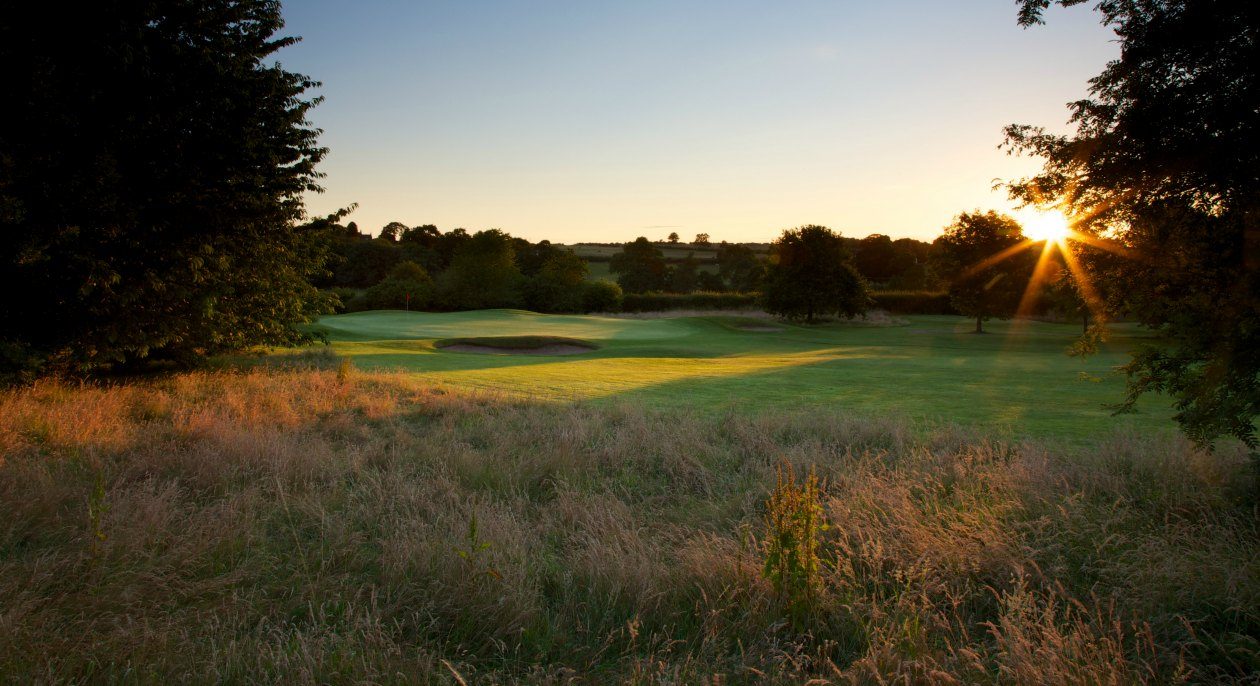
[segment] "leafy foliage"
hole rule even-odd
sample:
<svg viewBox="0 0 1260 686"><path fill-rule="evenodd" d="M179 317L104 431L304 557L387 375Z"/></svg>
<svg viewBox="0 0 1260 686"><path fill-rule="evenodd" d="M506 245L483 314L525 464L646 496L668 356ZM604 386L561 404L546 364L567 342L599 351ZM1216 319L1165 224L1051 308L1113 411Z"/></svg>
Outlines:
<svg viewBox="0 0 1260 686"><path fill-rule="evenodd" d="M822 587L819 551L821 547L821 533L828 528L822 508L818 476L813 467L798 485L791 463L778 466L775 488L766 502L763 576L770 581L775 593L787 607L793 620L799 623L811 612Z"/></svg>
<svg viewBox="0 0 1260 686"><path fill-rule="evenodd" d="M316 82L265 60L297 39L276 36L283 26L278 2L259 0L172 0L165 2L98 2L65 11L51 4L0 15L0 64L4 65L5 105L0 111L0 347L8 352L2 366L87 371L157 359L189 361L199 355L255 344L291 344L308 338L297 326L329 305L308 282L321 268L323 256L308 226L302 226L302 193L318 190L316 166L325 154L306 115L318 101L303 96Z"/></svg>
<svg viewBox="0 0 1260 686"><path fill-rule="evenodd" d="M429 306L433 298L434 282L427 272L416 263L408 261L399 264L388 277L366 291L365 296L366 305L370 309L424 309Z"/></svg>
<svg viewBox="0 0 1260 686"><path fill-rule="evenodd" d="M699 286L699 263L691 252L684 259L671 267L668 272L669 291L684 294L694 292Z"/></svg>
<svg viewBox="0 0 1260 686"><path fill-rule="evenodd" d="M589 271L587 263L568 250L553 249L553 251L543 262L536 273L528 278L525 284L525 303L528 308L540 312L579 312L584 310L584 288Z"/></svg>
<svg viewBox="0 0 1260 686"><path fill-rule="evenodd" d="M1189 435L1205 443L1229 434L1256 446L1255 422L1260 406L1260 167L1260 3L1229 0L1157 0L1141 3L1105 0L1096 4L1104 23L1115 30L1121 41L1121 56L1090 82L1090 96L1070 105L1077 132L1059 137L1034 126L1009 126L1007 132L1010 149L1043 157L1042 173L1011 186L1012 196L1028 201L1056 201L1071 207L1080 218L1076 229L1114 237L1128 259L1109 260L1095 273L1111 310L1122 310L1164 336L1166 344L1147 346L1128 364L1129 404L1146 392L1166 392L1176 399L1179 420ZM1038 24L1051 0L1021 0L1020 24ZM1061 5L1078 5L1084 0L1058 0Z"/></svg>
<svg viewBox="0 0 1260 686"><path fill-rule="evenodd" d="M1031 275L1033 263L1028 259L1029 252L1013 253L1014 249L1024 241L1019 224L1012 218L992 211L984 212L961 213L936 242L939 252L939 272L948 278L951 303L962 314L976 320L976 333L983 332L983 321L995 317L1006 319L1014 314Z"/></svg>
<svg viewBox="0 0 1260 686"><path fill-rule="evenodd" d="M612 272L618 275L618 283L626 293L640 293L663 290L666 288L667 267L662 251L644 237L639 237L635 241L625 244L622 252L613 256L610 266Z"/></svg>
<svg viewBox="0 0 1260 686"><path fill-rule="evenodd" d="M719 275L730 289L737 292L751 292L760 290L765 273L765 266L757 257L753 250L747 246L736 244L724 244L718 249L717 256Z"/></svg>
<svg viewBox="0 0 1260 686"><path fill-rule="evenodd" d="M621 310L624 296L621 288L618 284L604 280L585 283L582 290L583 306L583 312L613 312Z"/></svg>
<svg viewBox="0 0 1260 686"><path fill-rule="evenodd" d="M865 283L852 265L851 256L840 235L822 226L811 225L784 231L774 245L774 259L765 279L763 294L767 311L789 319L812 321L818 316L833 315L851 317L865 313L870 302Z"/></svg>
<svg viewBox="0 0 1260 686"><path fill-rule="evenodd" d="M514 245L510 235L496 229L475 233L457 248L449 268L439 277L439 294L445 306L456 309L477 309L503 307L518 307L521 303L520 288L523 277L514 260Z"/></svg>

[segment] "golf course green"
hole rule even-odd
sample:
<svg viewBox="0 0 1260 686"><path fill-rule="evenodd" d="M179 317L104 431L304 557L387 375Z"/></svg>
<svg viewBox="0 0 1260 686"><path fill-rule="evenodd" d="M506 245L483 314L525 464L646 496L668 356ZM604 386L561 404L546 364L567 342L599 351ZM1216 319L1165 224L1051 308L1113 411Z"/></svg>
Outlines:
<svg viewBox="0 0 1260 686"><path fill-rule="evenodd" d="M319 323L337 354L349 357L359 369L411 371L437 383L544 401L641 402L657 408L710 413L822 406L866 416L891 414L927 423L948 422L1012 437L1044 437L1076 442L1125 428L1145 432L1173 429L1170 406L1161 398L1145 398L1135 414L1114 416L1108 406L1122 399L1123 379L1116 371L1144 333L1132 325L1118 325L1100 353L1083 359L1065 353L1079 334L1079 326L1028 321L988 322L986 335L971 334L973 323L958 317L908 316L884 326L844 323L804 326L730 316L636 319L593 316L543 315L514 309L450 313L375 311L324 317ZM476 338L482 342L525 337L553 337L586 342L593 350L559 357L520 350L518 354L481 354L441 348L448 339Z"/></svg>

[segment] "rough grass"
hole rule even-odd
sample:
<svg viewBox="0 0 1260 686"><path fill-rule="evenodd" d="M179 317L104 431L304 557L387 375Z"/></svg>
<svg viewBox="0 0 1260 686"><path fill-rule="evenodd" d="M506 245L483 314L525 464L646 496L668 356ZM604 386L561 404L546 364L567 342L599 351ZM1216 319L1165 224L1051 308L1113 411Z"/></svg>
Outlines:
<svg viewBox="0 0 1260 686"><path fill-rule="evenodd" d="M650 411L636 405L543 405L432 384L420 375L360 372L317 357L292 357L284 367L193 373L118 385L41 384L0 394L0 677L12 682L533 683L1123 683L1251 680L1260 669L1260 542L1254 474L1241 450L1200 453L1177 441L1119 434L1084 451L1056 452L1034 444L1003 444L951 428L924 434L897 421L855 418L830 410L736 414ZM764 502L782 462L822 477L821 590L806 621L792 621L761 575Z"/></svg>

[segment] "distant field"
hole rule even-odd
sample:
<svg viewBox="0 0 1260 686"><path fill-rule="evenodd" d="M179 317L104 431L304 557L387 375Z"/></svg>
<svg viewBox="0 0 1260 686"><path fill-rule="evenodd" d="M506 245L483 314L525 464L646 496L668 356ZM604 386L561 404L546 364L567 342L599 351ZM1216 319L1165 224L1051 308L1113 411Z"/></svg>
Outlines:
<svg viewBox="0 0 1260 686"><path fill-rule="evenodd" d="M616 280L616 276L611 272L609 259L622 251L622 247L585 244L567 245L575 254L588 260L589 271L588 280ZM671 261L682 260L690 256L701 262L697 270L701 272L717 273L718 269L715 262L717 255L716 247L701 247L688 244L674 244L658 243L657 247L661 249L664 258ZM765 252L766 248L762 245L753 245L756 252Z"/></svg>
<svg viewBox="0 0 1260 686"><path fill-rule="evenodd" d="M501 310L457 313L366 312L322 318L335 350L364 368L409 370L451 385L552 401L581 400L642 402L652 407L701 412L801 407L841 409L864 415L889 413L925 422L954 422L1010 435L1085 440L1120 426L1143 430L1171 428L1169 407L1157 398L1143 403L1138 414L1114 418L1104 405L1120 400L1123 382L1114 372L1141 334L1133 328L1121 327L1102 353L1082 361L1064 353L1077 334L1076 326L1033 322L989 322L986 336L968 333L972 323L953 317L907 316L905 326L871 327L843 324L808 327L785 325L777 332L744 330L749 321L722 316L640 320L585 316L541 315L522 311ZM587 340L599 346L597 352L564 358L462 354L436 350L432 341L451 337L523 335L558 336Z"/></svg>

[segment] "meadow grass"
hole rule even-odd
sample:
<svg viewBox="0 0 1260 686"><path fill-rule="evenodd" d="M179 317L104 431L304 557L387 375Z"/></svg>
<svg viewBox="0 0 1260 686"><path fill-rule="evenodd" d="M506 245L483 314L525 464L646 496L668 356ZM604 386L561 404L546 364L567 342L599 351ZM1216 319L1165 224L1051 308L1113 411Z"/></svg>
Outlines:
<svg viewBox="0 0 1260 686"><path fill-rule="evenodd" d="M1255 681L1260 669L1260 532L1255 474L1241 448L1204 453L1175 438L1114 432L1082 451L1031 441L998 441L974 430L857 414L829 405L757 412L650 409L635 399L543 403L436 381L427 374L363 371L328 355L296 355L248 369L187 373L117 384L79 385L49 382L0 394L0 679L18 683L115 682L142 683L1056 683L1096 684ZM787 469L817 475L818 571L805 611L785 600L764 575L767 501Z"/></svg>
<svg viewBox="0 0 1260 686"><path fill-rule="evenodd" d="M1080 335L1076 325L1028 321L988 322L988 335L970 334L973 324L959 317L914 316L808 326L783 324L780 331L764 331L763 320L724 316L635 319L610 317L542 315L512 310L451 313L369 312L327 317L320 322L338 354L351 357L361 369L416 371L431 381L473 390L488 390L539 401L635 402L666 411L756 412L807 407L873 414L894 414L923 424L956 423L1012 438L1039 437L1083 445L1118 427L1141 432L1172 432L1169 404L1159 398L1144 398L1137 414L1115 417L1110 407L1123 399L1124 380L1115 371L1128 360L1128 352L1145 340L1141 331L1129 325L1114 326L1112 338L1095 357L1073 358L1066 351ZM585 340L600 348L592 353L563 358L522 356L497 357L437 350L434 342L452 337L553 336Z"/></svg>

